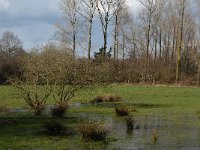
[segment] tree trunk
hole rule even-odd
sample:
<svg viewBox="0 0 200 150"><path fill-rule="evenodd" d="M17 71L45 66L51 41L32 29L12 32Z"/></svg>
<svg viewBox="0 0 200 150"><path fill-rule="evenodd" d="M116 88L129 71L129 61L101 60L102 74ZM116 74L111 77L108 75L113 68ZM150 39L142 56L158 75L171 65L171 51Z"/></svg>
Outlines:
<svg viewBox="0 0 200 150"><path fill-rule="evenodd" d="M74 32L73 39L73 56L75 59L76 47L76 34Z"/></svg>
<svg viewBox="0 0 200 150"><path fill-rule="evenodd" d="M154 64L156 62L157 58L157 41L158 43L157 34L157 28L156 30L155 37L155 42L154 40L155 44L154 58Z"/></svg>
<svg viewBox="0 0 200 150"><path fill-rule="evenodd" d="M181 51L182 47L183 35L184 21L184 16L185 8L183 3L182 5L181 19L181 23L180 36L180 40L178 49L177 54L177 60L176 75L176 84L178 84L180 79L181 70L180 66L181 60Z"/></svg>
<svg viewBox="0 0 200 150"><path fill-rule="evenodd" d="M118 30L118 17L116 14L115 19L115 27L114 40L114 61L116 61L117 56L116 58L117 54L117 45L118 43L117 42L118 38L117 40L118 32L117 34Z"/></svg>
<svg viewBox="0 0 200 150"><path fill-rule="evenodd" d="M88 41L88 60L92 59L91 58L91 50L92 36L92 26L93 22L91 18L89 22L90 23L89 26Z"/></svg>
<svg viewBox="0 0 200 150"><path fill-rule="evenodd" d="M150 38L151 24L151 19L149 19L149 22L147 34L147 43L146 48L147 48L146 52L146 56L147 64L149 63L149 50L150 42Z"/></svg>
<svg viewBox="0 0 200 150"><path fill-rule="evenodd" d="M173 40L172 52L171 59L173 63L175 57L174 55L175 55L176 41L176 37L175 39L176 35L176 27L174 27Z"/></svg>
<svg viewBox="0 0 200 150"><path fill-rule="evenodd" d="M107 30L104 34L104 44L103 51L104 49L103 53L104 57L106 57L106 53L107 45Z"/></svg>
<svg viewBox="0 0 200 150"><path fill-rule="evenodd" d="M109 22L108 19L109 15L107 12L105 19L105 27L103 32L104 36L103 34L104 38L104 48L103 46L104 51L103 54L106 59L106 57L107 43L107 38L108 26Z"/></svg>
<svg viewBox="0 0 200 150"><path fill-rule="evenodd" d="M162 58L162 31L160 27L159 39L160 37L159 41L160 40L159 42L160 50L159 56L160 62Z"/></svg>
<svg viewBox="0 0 200 150"><path fill-rule="evenodd" d="M123 44L122 48L123 52L123 65L124 67L125 55L125 35L123 35Z"/></svg>

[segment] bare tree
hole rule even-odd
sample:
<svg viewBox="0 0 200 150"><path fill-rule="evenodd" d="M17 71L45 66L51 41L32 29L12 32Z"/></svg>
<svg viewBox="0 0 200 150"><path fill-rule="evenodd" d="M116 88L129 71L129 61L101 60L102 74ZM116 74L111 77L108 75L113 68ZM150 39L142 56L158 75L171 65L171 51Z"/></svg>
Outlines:
<svg viewBox="0 0 200 150"><path fill-rule="evenodd" d="M119 50L119 38L120 34L123 35L123 31L121 30L123 30L127 27L126 24L128 24L130 20L130 17L128 12L128 8L126 4L126 0L116 0L112 3L114 3L113 5L114 9L115 7L114 12L115 10L114 15L114 61L117 60L118 60Z"/></svg>
<svg viewBox="0 0 200 150"><path fill-rule="evenodd" d="M48 44L48 45L44 47L42 52L41 53L41 57L44 63L45 69L43 69L45 72L45 76L51 84L52 85L52 96L55 102L56 102L55 106L52 110L52 112L56 110L61 110L63 113L61 116L63 115L66 109L68 106L69 101L76 96L77 92L86 88L93 85L98 84L99 79L99 76L104 76L103 74L99 73L102 68L94 65L93 62L89 62L85 59L74 59L66 49L64 49L58 45L52 44Z"/></svg>
<svg viewBox="0 0 200 150"><path fill-rule="evenodd" d="M52 87L47 77L47 68L44 62L44 59L41 58L37 50L35 48L31 53L31 54L23 58L23 63L22 63L20 68L21 72L21 76L16 76L12 77L11 81L12 85L18 88L21 92L21 96L22 96L29 107L34 110L36 116L37 115L41 115L41 114L45 109L47 103L47 99L48 99L52 91Z"/></svg>
<svg viewBox="0 0 200 150"><path fill-rule="evenodd" d="M108 30L109 24L110 24L112 20L114 15L113 16L114 11L113 4L113 0L95 0L99 16L101 24L103 35L104 42L103 49L104 58L106 55L107 46L108 38Z"/></svg>
<svg viewBox="0 0 200 150"><path fill-rule="evenodd" d="M80 9L80 0L61 0L60 6L61 4L61 9L63 13L64 20L66 24L59 24L57 27L59 28L61 39L62 42L68 44L66 45L71 45L71 46L73 53L74 58L76 53L77 38L80 27L80 22L81 24L80 17L80 16L78 12L78 9Z"/></svg>
<svg viewBox="0 0 200 150"><path fill-rule="evenodd" d="M89 61L91 59L91 55L92 41L92 34L93 24L93 20L96 10L96 5L95 0L82 0L81 3L81 7L79 11L78 9L78 12L88 23L89 24L88 29L88 57Z"/></svg>
<svg viewBox="0 0 200 150"><path fill-rule="evenodd" d="M146 60L148 64L149 58L149 51L151 38L151 34L152 26L153 16L156 11L156 6L154 0L139 0L139 1L146 9L146 14L142 14L145 16L143 16L143 20L145 24L146 27L145 28L146 32L145 30L146 38Z"/></svg>
<svg viewBox="0 0 200 150"><path fill-rule="evenodd" d="M22 47L22 43L18 36L13 33L9 31L5 31L7 32L4 32L1 39L0 40L0 77L0 83L9 83L9 78L14 75L16 74L20 74L19 71L19 67L21 63L21 58L24 54L25 56L25 52Z"/></svg>
<svg viewBox="0 0 200 150"><path fill-rule="evenodd" d="M179 42L177 52L177 57L176 72L176 84L178 84L180 79L181 67L180 69L181 65L181 55L183 40L184 24L184 22L185 12L188 5L189 0L179 0L178 2L179 8L180 6L179 15L179 23L180 21L179 26L178 36Z"/></svg>
<svg viewBox="0 0 200 150"><path fill-rule="evenodd" d="M4 52L7 56L7 57L11 57L10 58L17 55L18 54L22 51L22 43L20 39L13 33L9 31L5 31L7 32L4 32L1 39L0 40L0 51Z"/></svg>

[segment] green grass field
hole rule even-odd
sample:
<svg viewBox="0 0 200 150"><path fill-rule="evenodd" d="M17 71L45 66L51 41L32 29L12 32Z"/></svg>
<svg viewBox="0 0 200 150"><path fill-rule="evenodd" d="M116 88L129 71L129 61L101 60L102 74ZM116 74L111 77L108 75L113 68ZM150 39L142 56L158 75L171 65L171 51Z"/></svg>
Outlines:
<svg viewBox="0 0 200 150"><path fill-rule="evenodd" d="M196 111L200 108L200 88L192 87L181 87L153 86L143 86L123 85L112 85L105 88L98 88L82 91L76 94L76 95L70 102L71 104L79 102L84 103L88 102L94 98L95 96L109 94L114 94L119 95L123 97L125 103L139 103L144 104L161 105L165 106L166 105L170 105L173 112L174 111L181 112L181 113L186 111L188 113ZM0 86L0 101L1 105L5 105L9 108L23 108L27 107L24 101L21 97L19 91L18 91L14 88L10 86ZM50 98L48 104L53 104L54 102L52 98Z"/></svg>
<svg viewBox="0 0 200 150"><path fill-rule="evenodd" d="M124 100L122 103L125 104L132 108L135 103L137 111L131 114L137 117L154 116L158 115L162 118L170 118L174 124L179 125L183 123L182 119L187 115L192 116L197 115L198 117L200 110L200 88L190 87L145 86L121 85L112 85L105 88L99 88L86 90L80 92L70 101L71 105L81 103L86 103L93 99L96 95L114 94L122 96ZM92 149L90 144L82 143L78 134L64 137L50 137L40 133L40 130L43 123L51 119L50 117L46 116L37 117L33 116L31 112L27 113L0 113L1 118L11 120L12 124L0 127L0 149L71 149L86 149ZM100 116L111 116L117 119L112 105L106 104L102 105L90 105L82 107L71 107L62 121L70 128L76 128L80 123L79 114L86 114L86 116L90 116L94 114ZM0 106L5 106L11 109L27 108L27 107L20 95L19 91L12 87L8 86L0 86ZM200 127L200 122L197 120L188 119L187 126L192 127ZM101 143L93 143L92 147L101 147L98 149L103 149ZM54 103L51 97L48 104L52 104ZM112 141L114 137L110 136L108 140ZM177 135L180 140L183 135Z"/></svg>

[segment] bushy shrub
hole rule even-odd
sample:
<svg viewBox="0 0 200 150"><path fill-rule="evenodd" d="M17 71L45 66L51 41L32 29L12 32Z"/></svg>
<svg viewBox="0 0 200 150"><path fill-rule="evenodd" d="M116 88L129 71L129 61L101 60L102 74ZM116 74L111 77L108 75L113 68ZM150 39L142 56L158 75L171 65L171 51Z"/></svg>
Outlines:
<svg viewBox="0 0 200 150"><path fill-rule="evenodd" d="M106 140L106 137L109 131L109 124L107 122L103 121L94 121L88 120L90 121L87 121L80 125L79 130L82 140L87 141L102 141Z"/></svg>
<svg viewBox="0 0 200 150"><path fill-rule="evenodd" d="M92 103L97 103L112 102L117 102L122 101L122 97L121 96L113 95L107 95L103 96L98 96L94 98L91 102Z"/></svg>
<svg viewBox="0 0 200 150"><path fill-rule="evenodd" d="M68 104L65 102L59 102L58 105L54 106L51 110L51 115L54 117L63 117L64 116L66 111L68 107Z"/></svg>
<svg viewBox="0 0 200 150"><path fill-rule="evenodd" d="M129 108L126 106L119 106L115 108L116 115L119 116L128 116L129 114Z"/></svg>
<svg viewBox="0 0 200 150"><path fill-rule="evenodd" d="M43 127L44 131L47 135L54 136L58 136L65 135L66 131L66 127L62 124L59 122L55 120L45 123Z"/></svg>

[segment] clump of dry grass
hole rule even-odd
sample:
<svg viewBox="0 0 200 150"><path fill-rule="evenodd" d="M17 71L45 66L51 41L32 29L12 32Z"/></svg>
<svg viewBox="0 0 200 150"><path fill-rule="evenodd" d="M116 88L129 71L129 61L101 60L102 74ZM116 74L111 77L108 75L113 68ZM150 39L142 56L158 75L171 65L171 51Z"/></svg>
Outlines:
<svg viewBox="0 0 200 150"><path fill-rule="evenodd" d="M122 105L117 107L116 106L115 111L117 116L128 116L130 112L129 113L129 108L126 106Z"/></svg>
<svg viewBox="0 0 200 150"><path fill-rule="evenodd" d="M102 96L98 96L94 98L91 102L92 103L97 103L112 102L118 102L122 101L122 97L117 95L104 95Z"/></svg>
<svg viewBox="0 0 200 150"><path fill-rule="evenodd" d="M61 102L59 103L52 108L51 111L51 115L54 117L64 117L65 113L69 106L68 104L64 102Z"/></svg>
<svg viewBox="0 0 200 150"><path fill-rule="evenodd" d="M106 140L106 137L109 131L109 128L110 126L107 122L103 121L97 121L89 120L83 123L79 126L79 132L83 141L102 141Z"/></svg>

